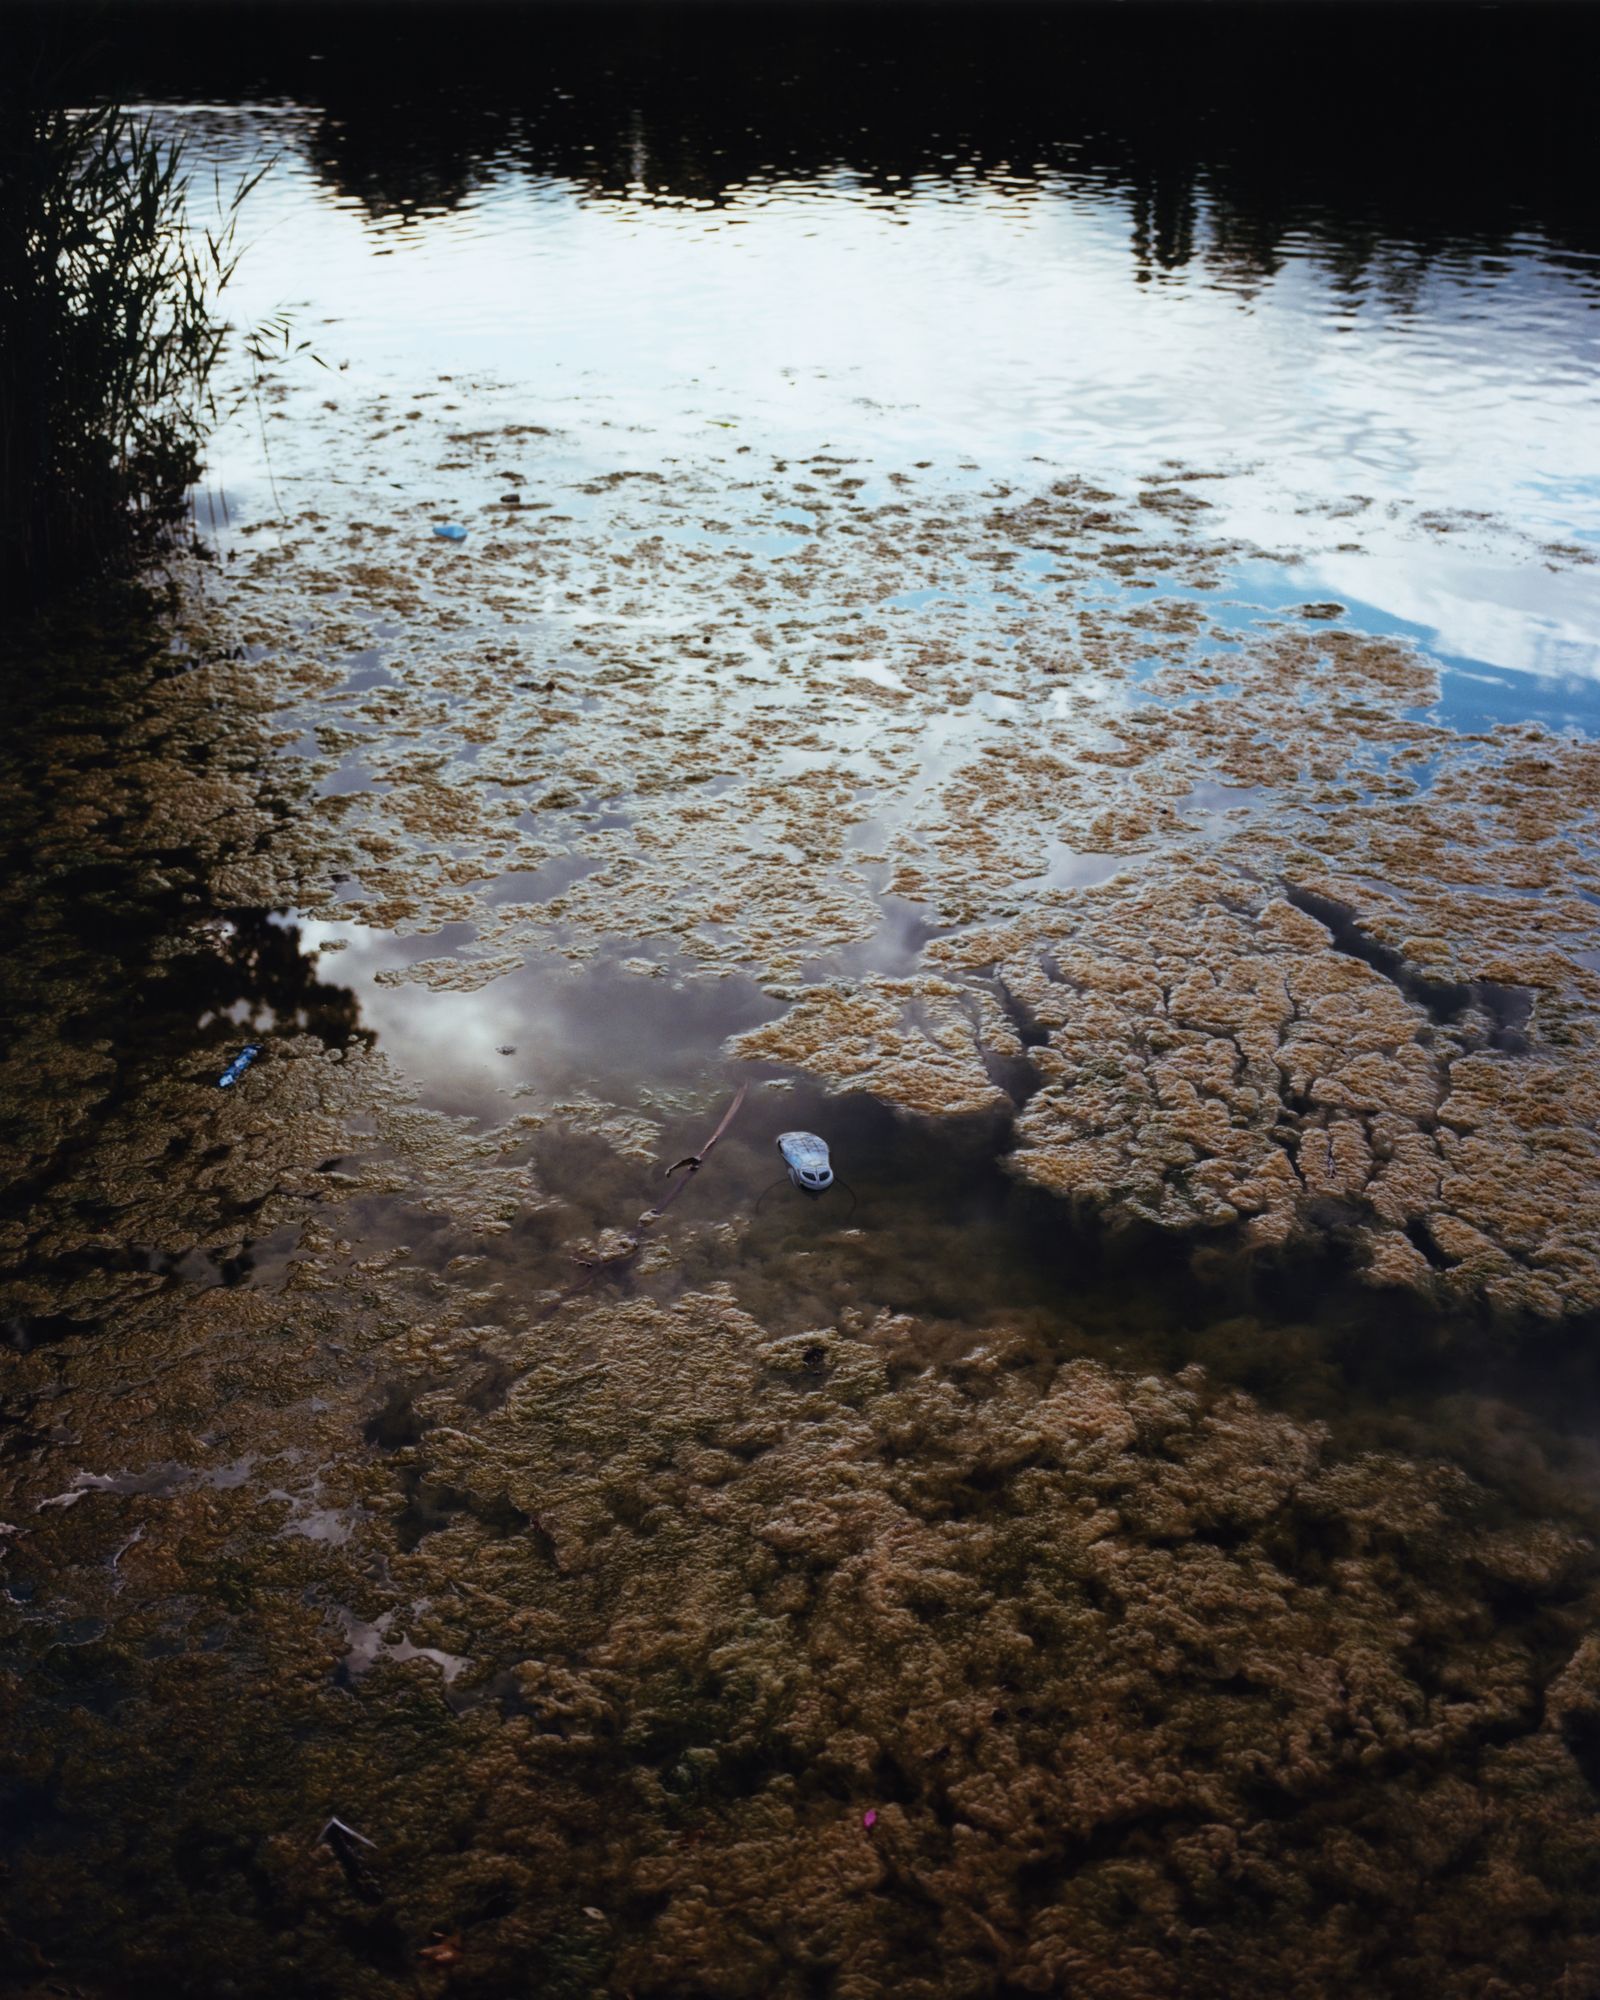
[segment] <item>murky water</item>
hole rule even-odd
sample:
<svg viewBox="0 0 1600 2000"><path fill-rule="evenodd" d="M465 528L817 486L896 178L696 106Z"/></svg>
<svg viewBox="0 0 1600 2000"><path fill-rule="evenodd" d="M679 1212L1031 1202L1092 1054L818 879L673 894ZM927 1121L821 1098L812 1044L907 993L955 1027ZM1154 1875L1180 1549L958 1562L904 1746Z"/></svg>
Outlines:
<svg viewBox="0 0 1600 2000"><path fill-rule="evenodd" d="M1587 1993L1596 1985L1600 1707L1594 1132L1600 857L1589 813L1600 688L1600 258L1578 184L1581 26L1532 10L1534 46L1398 31L1380 75L1318 16L1299 32L1015 11L924 16L548 16L538 64L510 75L499 12L407 16L380 48L367 24L282 11L267 37L172 25L107 53L223 189L268 151L233 305L243 323L284 308L309 349L237 378L169 593L88 595L8 638L4 1570L10 1736L1 1845L18 1992L639 1995ZM1347 108L1357 92L1370 134L1360 160L1302 144L1300 96ZM783 1178L778 1134L824 1133L841 1180L813 1201ZM1542 81L1539 144L1480 115L1529 67Z"/></svg>

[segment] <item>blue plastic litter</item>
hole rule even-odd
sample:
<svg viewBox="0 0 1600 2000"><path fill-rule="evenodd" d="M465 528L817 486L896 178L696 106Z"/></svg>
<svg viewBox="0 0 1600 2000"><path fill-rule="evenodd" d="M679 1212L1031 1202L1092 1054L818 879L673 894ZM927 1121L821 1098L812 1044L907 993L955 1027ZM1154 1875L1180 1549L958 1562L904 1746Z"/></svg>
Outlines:
<svg viewBox="0 0 1600 2000"><path fill-rule="evenodd" d="M434 524L433 531L435 536L451 542L462 542L467 538L469 531L464 525L452 522Z"/></svg>
<svg viewBox="0 0 1600 2000"><path fill-rule="evenodd" d="M246 1046L227 1068L218 1081L218 1087L224 1089L232 1087L252 1064L262 1052L262 1045L252 1044Z"/></svg>
<svg viewBox="0 0 1600 2000"><path fill-rule="evenodd" d="M834 1177L827 1143L815 1134L801 1131L780 1133L777 1143L792 1183L805 1192L820 1192L832 1185Z"/></svg>

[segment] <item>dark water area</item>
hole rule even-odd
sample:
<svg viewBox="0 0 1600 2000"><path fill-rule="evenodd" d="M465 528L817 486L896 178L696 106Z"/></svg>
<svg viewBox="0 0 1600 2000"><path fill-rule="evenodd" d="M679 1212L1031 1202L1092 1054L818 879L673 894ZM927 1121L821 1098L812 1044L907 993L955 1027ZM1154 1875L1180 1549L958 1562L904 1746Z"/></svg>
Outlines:
<svg viewBox="0 0 1600 2000"><path fill-rule="evenodd" d="M7 38L185 138L198 209L265 160L231 308L241 326L283 309L316 352L231 381L185 547L141 587L85 587L0 636L0 1172L0 1994L789 2000L1021 1995L1589 2000L1600 1979L1600 1273L1594 1195L1600 860L1591 814L1600 703L1598 13L1582 6L303 6L8 6ZM783 1177L779 1136L824 1134L839 1180L813 1200ZM1086 1106L1130 1151L1088 1189Z"/></svg>
<svg viewBox="0 0 1600 2000"><path fill-rule="evenodd" d="M380 218L461 205L496 165L577 180L596 197L632 194L722 202L736 189L857 167L885 194L918 177L1065 172L1134 200L1134 255L1152 280L1200 257L1218 283L1268 278L1310 233L1345 285L1386 281L1403 300L1407 276L1454 252L1508 247L1531 228L1580 256L1599 248L1587 182L1593 159L1585 81L1596 54L1592 11L1567 5L1487 6L1007 5L532 6L398 4L299 7L290 0L245 0L231 7L154 3L135 10L9 9L14 25L50 19L85 82L131 96L203 103L287 101L319 107L308 147L324 185ZM1217 214L1211 241L1198 224L1202 196Z"/></svg>
<svg viewBox="0 0 1600 2000"><path fill-rule="evenodd" d="M382 358L397 394L419 361L583 388L589 406L678 429L750 423L777 448L798 449L814 421L846 448L912 447L1015 473L1043 456L1149 476L1161 459L1234 475L1212 497L1254 539L1330 530L1262 601L1319 595L1357 605L1359 628L1413 633L1485 685L1514 668L1508 694L1484 693L1481 714L1588 717L1599 612L1591 565L1600 530L1594 463L1595 147L1584 94L1600 31L1585 6L688 6L385 8L381 33L370 7L154 5L132 11L13 7L18 46L39 45L84 97L111 90L180 121L200 170L230 181L270 156L280 164L256 199L258 245L237 282L237 310L251 318L284 309L337 360ZM251 512L264 468L219 444L202 509Z"/></svg>

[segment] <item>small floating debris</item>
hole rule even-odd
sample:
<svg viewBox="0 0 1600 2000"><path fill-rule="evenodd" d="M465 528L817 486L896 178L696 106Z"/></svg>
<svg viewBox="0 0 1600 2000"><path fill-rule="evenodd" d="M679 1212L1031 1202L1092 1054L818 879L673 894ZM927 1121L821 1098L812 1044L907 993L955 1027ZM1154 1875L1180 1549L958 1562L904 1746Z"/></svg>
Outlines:
<svg viewBox="0 0 1600 2000"><path fill-rule="evenodd" d="M804 1192L822 1192L832 1185L834 1177L827 1143L817 1135L802 1131L792 1131L779 1134L777 1144L792 1183Z"/></svg>
<svg viewBox="0 0 1600 2000"><path fill-rule="evenodd" d="M466 526L454 522L434 523L433 532L436 537L455 543L463 542L467 539L469 531Z"/></svg>
<svg viewBox="0 0 1600 2000"><path fill-rule="evenodd" d="M376 1852L376 1843L340 1818L332 1816L324 1824L312 1846L326 1844L334 1854L352 1892L363 1902L374 1904L382 1900L382 1891L360 1849Z"/></svg>
<svg viewBox="0 0 1600 2000"><path fill-rule="evenodd" d="M703 1166L707 1158L733 1122L746 1097L749 1085L741 1084L723 1118L698 1153L687 1156L667 1169L665 1178L684 1173L671 1190L638 1217L634 1233L607 1231L612 1243L604 1253L592 1259L575 1259L587 1274L545 1306L534 1323L541 1323L586 1289L603 1273L616 1273L629 1265L643 1247L644 1232L653 1226ZM551 1542L551 1558L560 1568Z"/></svg>
<svg viewBox="0 0 1600 2000"><path fill-rule="evenodd" d="M827 1143L818 1135L802 1131L789 1131L778 1135L777 1144L787 1170L788 1182L809 1198L818 1197L836 1184ZM755 1205L755 1212L759 1212L768 1195L784 1184L781 1178L765 1190ZM846 1183L838 1181L850 1198L849 1214L853 1213L857 1198L854 1190Z"/></svg>
<svg viewBox="0 0 1600 2000"><path fill-rule="evenodd" d="M232 1087L261 1054L263 1045L257 1044L248 1044L227 1068L218 1080L218 1087L224 1089Z"/></svg>

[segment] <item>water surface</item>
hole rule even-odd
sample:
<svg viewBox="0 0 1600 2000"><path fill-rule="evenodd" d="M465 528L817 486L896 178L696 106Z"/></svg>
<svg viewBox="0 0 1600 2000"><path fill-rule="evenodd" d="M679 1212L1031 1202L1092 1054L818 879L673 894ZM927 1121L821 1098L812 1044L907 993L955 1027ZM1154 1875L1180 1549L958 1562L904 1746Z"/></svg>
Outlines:
<svg viewBox="0 0 1600 2000"><path fill-rule="evenodd" d="M1001 935L1045 910L1066 942L1095 897L1272 863L1282 832L1405 807L1594 732L1600 689L1600 428L1587 19L1576 9L1266 16L1168 10L387 12L112 11L88 90L118 84L191 145L199 207L268 154L230 307L242 325L287 310L296 353L233 377L172 607L87 599L10 640L6 1518L11 1923L34 1971L93 1993L1007 1994L1580 1993L1596 1976L1595 1390L1591 1324L1431 1308L1355 1282L1335 1201L1325 1242L1257 1258L1234 1232L1116 1227L1012 1171L1052 1039ZM946 1052L966 1108L937 1117L867 1036L854 1087L732 1046L820 993L905 1001L885 1034ZM1428 865L1461 898L1522 899L1580 976L1594 961L1595 843L1572 834L1562 881L1536 822L1511 880L1483 883L1465 835ZM843 1185L812 1203L782 1179L777 1134L825 1132ZM1307 776L1243 772L1304 700ZM1302 894L1421 1003L1450 989ZM740 1114L659 1222L665 1167L702 1149L742 1084ZM1400 641L1387 707L1350 643ZM1087 804L1056 793L1068 752L1105 757ZM215 1081L247 1038L265 1053L228 1094ZM1172 728L1145 772L1129 737Z"/></svg>

